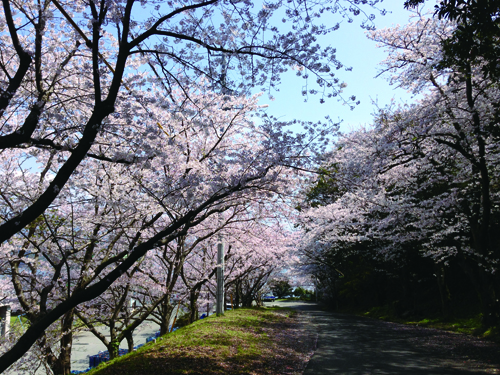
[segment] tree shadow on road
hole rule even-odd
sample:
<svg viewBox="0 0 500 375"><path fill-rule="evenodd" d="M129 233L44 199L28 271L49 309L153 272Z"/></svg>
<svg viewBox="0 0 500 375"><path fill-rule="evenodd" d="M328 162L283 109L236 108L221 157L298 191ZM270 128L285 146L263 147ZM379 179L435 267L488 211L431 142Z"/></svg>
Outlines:
<svg viewBox="0 0 500 375"><path fill-rule="evenodd" d="M300 306L301 310L308 311L313 317L313 321L319 335L317 350L304 373L317 375L326 374L414 374L418 375L443 374L457 374L500 373L500 350L497 344L465 335L425 328L381 321L349 315L321 311L313 304Z"/></svg>

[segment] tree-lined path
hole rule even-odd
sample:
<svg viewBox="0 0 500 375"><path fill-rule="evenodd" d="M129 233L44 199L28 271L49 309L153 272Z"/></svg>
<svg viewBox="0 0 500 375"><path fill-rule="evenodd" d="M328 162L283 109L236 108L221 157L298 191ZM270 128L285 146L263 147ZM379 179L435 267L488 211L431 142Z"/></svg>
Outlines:
<svg viewBox="0 0 500 375"><path fill-rule="evenodd" d="M429 329L379 321L371 319L323 311L316 304L300 302L282 302L278 305L292 307L312 316L313 327L317 334L317 348L303 375L341 374L352 375L377 374L421 374L431 375L500 373L500 349L498 345L462 335Z"/></svg>

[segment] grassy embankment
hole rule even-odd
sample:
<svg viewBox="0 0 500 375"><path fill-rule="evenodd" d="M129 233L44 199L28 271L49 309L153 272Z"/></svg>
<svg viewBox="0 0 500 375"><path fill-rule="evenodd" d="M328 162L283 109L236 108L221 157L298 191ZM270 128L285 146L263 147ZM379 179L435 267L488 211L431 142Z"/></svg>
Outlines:
<svg viewBox="0 0 500 375"><path fill-rule="evenodd" d="M295 313L289 309L277 308L241 309L229 311L222 317L210 317L196 322L158 339L156 343L150 343L134 352L103 364L91 371L88 375L97 375L168 374L287 374L288 361L294 361L294 353L279 340L273 340L274 336L279 333Z"/></svg>

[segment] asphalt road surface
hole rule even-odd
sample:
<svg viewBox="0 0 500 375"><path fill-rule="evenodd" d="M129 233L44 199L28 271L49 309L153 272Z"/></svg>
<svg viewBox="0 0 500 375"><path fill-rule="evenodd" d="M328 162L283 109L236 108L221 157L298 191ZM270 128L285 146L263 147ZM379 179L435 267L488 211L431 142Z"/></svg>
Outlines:
<svg viewBox="0 0 500 375"><path fill-rule="evenodd" d="M322 311L316 304L292 301L273 303L283 306L288 306L312 315L312 323L317 333L317 348L306 369L304 375L340 374L351 375L380 374L447 375L483 374L487 373L500 374L498 367L476 369L464 365L462 360L445 351L430 347L420 347L418 342L428 342L434 336L439 336L435 330L426 330L419 328L406 328L402 325L349 315ZM497 346L485 348L489 350L497 350ZM452 340L454 334L449 334ZM500 351L498 357L500 361Z"/></svg>
<svg viewBox="0 0 500 375"><path fill-rule="evenodd" d="M73 342L72 353L71 370L77 370L82 371L89 367L89 356L98 354L98 352L107 350L106 346L91 332L80 332L75 335ZM144 344L146 342L146 338L154 335L159 328L157 324L149 322L144 322L135 330L133 335L134 341L134 345ZM127 343L124 339L120 344L120 348L127 348ZM106 334L107 331L102 326L99 330L106 335L109 340L109 335Z"/></svg>

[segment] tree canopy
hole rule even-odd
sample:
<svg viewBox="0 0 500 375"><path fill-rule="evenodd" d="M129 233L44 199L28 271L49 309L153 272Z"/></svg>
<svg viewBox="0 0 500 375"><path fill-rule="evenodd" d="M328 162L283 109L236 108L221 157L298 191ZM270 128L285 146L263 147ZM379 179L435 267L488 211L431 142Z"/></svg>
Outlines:
<svg viewBox="0 0 500 375"><path fill-rule="evenodd" d="M170 1L103 0L99 1L4 1L0 19L0 213L0 271L3 279L9 277L12 294L31 322L26 332L2 346L0 373L22 357L36 342L54 371L67 374L71 334L53 329L58 323L71 328L75 313L84 321L83 307L105 293L124 293L103 315L110 316L125 299L135 277L150 278L143 268L153 256L170 271L170 279L164 281L153 303L163 304L161 297L172 293L181 280L194 301L211 274L207 243L201 243L222 230L211 220L227 222L232 215L257 224L245 233L249 242L266 237L266 224L279 234L275 216L260 216L265 212L283 213L277 206L288 204L300 171L310 170L323 150L331 125L305 123L302 135L288 132L284 123L262 115L254 91L274 92L282 73L293 68L304 80L303 95L318 94L320 99L337 98L352 106L354 99L342 99L335 70L343 68L331 46L319 46L316 38L336 30L339 24L331 24L332 13L348 19L361 13L368 29L373 16L367 13L377 2L296 2L268 1L256 4L246 0ZM255 258L241 249L234 251L234 287L242 293L244 282L237 277L247 275L247 285L261 285L273 268L268 256ZM196 261L206 267L198 274L185 264ZM266 271L261 275L245 263L254 261ZM259 244L277 256L280 248ZM243 233L236 228L232 238L242 238ZM51 352L52 343L59 342L59 351ZM199 262L205 248L207 263ZM163 305L167 315L171 306Z"/></svg>
<svg viewBox="0 0 500 375"><path fill-rule="evenodd" d="M305 263L321 280L334 299L339 299L338 287L343 284L344 294L359 295L360 291L378 287L379 303L385 299L387 280L391 280L400 297L389 297L415 303L417 291L428 287L428 282L435 281L443 312L450 309L450 282L446 279L457 280L460 275L468 280L468 286L455 294L472 290L481 309L484 327L496 326L500 320L498 265L500 260L499 238L500 218L498 189L500 176L498 172L499 141L498 84L493 74L484 75L484 60L468 61L468 70L464 70L462 64L442 64L447 55L446 44L460 26L459 22L422 15L417 12L410 24L371 32L370 37L387 50L389 56L382 64L382 73L388 75L392 83L420 95L421 99L411 104L380 109L372 126L354 131L339 138L323 164L321 179L310 189L302 211L301 224L304 230L303 254ZM346 278L340 281L339 274L345 274Z"/></svg>

